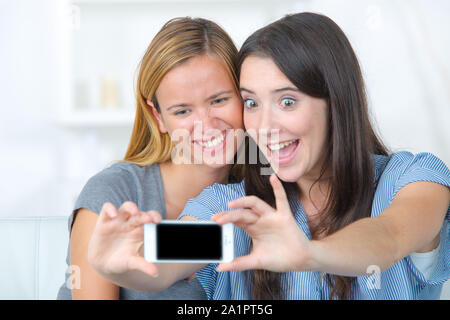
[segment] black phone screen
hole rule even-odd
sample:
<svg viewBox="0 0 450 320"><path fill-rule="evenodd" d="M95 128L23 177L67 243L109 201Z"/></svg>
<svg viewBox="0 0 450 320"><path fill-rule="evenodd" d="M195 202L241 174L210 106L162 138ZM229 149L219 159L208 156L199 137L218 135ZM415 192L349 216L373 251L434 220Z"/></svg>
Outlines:
<svg viewBox="0 0 450 320"><path fill-rule="evenodd" d="M220 260L222 257L222 227L214 224L209 225L201 224L157 224L156 228L157 246L156 251L157 259L162 260Z"/></svg>

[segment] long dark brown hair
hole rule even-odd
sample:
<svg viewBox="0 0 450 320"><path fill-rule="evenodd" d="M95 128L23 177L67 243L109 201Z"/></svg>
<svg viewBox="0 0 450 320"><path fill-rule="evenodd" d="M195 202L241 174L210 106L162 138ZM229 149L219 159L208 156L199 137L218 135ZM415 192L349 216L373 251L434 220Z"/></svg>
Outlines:
<svg viewBox="0 0 450 320"><path fill-rule="evenodd" d="M328 136L324 152L326 159L316 183L320 180L328 169L331 174L329 180L330 190L325 208L320 212L319 224L310 228L313 240L318 234L329 235L359 219L370 216L373 198L377 183L374 179L374 166L372 158L374 154L388 155L388 151L376 134L370 122L364 83L358 60L346 36L334 21L323 15L311 13L300 13L287 16L253 33L242 46L239 54L238 73L243 62L249 56L270 57L288 79L302 92L313 97L326 99L328 107ZM256 270L251 274L252 299L283 299L280 281L281 274L262 270ZM263 163L248 164L245 176L245 189L247 195L255 195L275 207L274 195L269 180L269 176L260 174ZM326 275L327 282L332 287L330 299L345 299L352 298L352 277ZM296 183L283 183L290 197L299 196Z"/></svg>

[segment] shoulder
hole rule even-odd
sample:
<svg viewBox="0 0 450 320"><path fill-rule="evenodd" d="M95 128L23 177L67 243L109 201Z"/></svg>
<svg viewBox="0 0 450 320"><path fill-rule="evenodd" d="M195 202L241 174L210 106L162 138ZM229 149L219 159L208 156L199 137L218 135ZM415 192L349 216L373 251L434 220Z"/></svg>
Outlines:
<svg viewBox="0 0 450 320"><path fill-rule="evenodd" d="M187 215L195 217L201 220L209 220L210 216L218 212L229 210L227 203L235 199L245 196L244 184L244 180L238 183L224 184L216 183L206 188L195 198L188 200L184 209L180 216Z"/></svg>
<svg viewBox="0 0 450 320"><path fill-rule="evenodd" d="M375 216L384 210L392 202L394 198L401 189L411 183L415 182L424 181L437 183L450 188L450 171L442 160L430 153L424 152L415 154L403 151L392 154L388 156L374 155L375 176L377 185L374 200L372 216Z"/></svg>
<svg viewBox="0 0 450 320"><path fill-rule="evenodd" d="M159 165L156 163L151 165L145 166L140 166L132 163L124 162L116 162L99 172L98 175L113 176L118 175L122 177L139 178L145 176L154 175L159 173Z"/></svg>
<svg viewBox="0 0 450 320"><path fill-rule="evenodd" d="M389 156L388 168L393 171L396 171L400 173L403 173L411 170L423 168L440 171L448 173L448 169L443 161L433 154L428 152L423 152L415 154L405 151L394 153Z"/></svg>
<svg viewBox="0 0 450 320"><path fill-rule="evenodd" d="M97 173L89 179L81 191L75 204L74 210L83 207L98 213L102 206L106 202L112 202L116 207L120 207L123 202L130 201L137 203L139 199L139 193L143 190L149 188L144 188L144 184L149 185L157 186L160 181L160 174L158 165L152 165L143 167L129 163L119 162L113 164Z"/></svg>
<svg viewBox="0 0 450 320"><path fill-rule="evenodd" d="M110 185L115 184L130 185L134 185L141 182L146 180L150 177L158 178L160 176L158 164L153 164L149 166L139 166L131 163L121 162L117 162L104 169L89 179L87 185Z"/></svg>
<svg viewBox="0 0 450 320"><path fill-rule="evenodd" d="M232 200L236 199L245 195L244 185L244 181L237 183L226 184L222 184L216 183L206 188L201 192L199 196L193 199L201 202L208 201L213 201L216 203L225 204Z"/></svg>
<svg viewBox="0 0 450 320"><path fill-rule="evenodd" d="M383 175L389 175L395 182L396 188L397 190L410 182L419 181L430 181L449 186L450 182L450 171L444 162L432 153L425 152L414 154L410 152L402 151L404 152L398 152L390 155L388 163L383 171Z"/></svg>
<svg viewBox="0 0 450 320"><path fill-rule="evenodd" d="M238 183L222 184L216 183L209 187L214 193L218 199L223 199L228 202L237 198L245 196L245 192L244 181L243 179L242 181Z"/></svg>

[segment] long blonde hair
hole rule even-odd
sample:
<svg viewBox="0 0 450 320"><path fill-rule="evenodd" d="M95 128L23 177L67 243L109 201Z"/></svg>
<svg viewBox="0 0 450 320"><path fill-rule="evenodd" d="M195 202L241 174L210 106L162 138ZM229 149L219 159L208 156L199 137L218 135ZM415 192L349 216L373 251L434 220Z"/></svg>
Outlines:
<svg viewBox="0 0 450 320"><path fill-rule="evenodd" d="M170 159L173 145L168 133L163 134L159 131L157 123L146 101L152 101L156 109L160 112L155 93L163 78L171 69L193 57L204 54L210 54L214 55L223 61L230 76L234 83L236 91L238 88L238 79L236 73L236 62L238 52L232 40L222 28L212 21L200 18L181 17L169 20L156 35L147 49L140 64L136 87L137 109L131 138L123 161L132 163L142 166L164 162Z"/></svg>

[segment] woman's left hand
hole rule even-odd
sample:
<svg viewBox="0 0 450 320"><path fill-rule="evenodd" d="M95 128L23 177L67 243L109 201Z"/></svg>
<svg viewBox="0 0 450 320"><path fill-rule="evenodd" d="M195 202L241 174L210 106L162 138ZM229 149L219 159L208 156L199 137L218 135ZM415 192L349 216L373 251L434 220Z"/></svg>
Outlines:
<svg viewBox="0 0 450 320"><path fill-rule="evenodd" d="M236 208L238 210L221 212L214 215L211 219L219 224L231 223L244 230L249 234L253 242L252 250L249 255L239 257L228 263L222 263L218 266L217 271L237 271L253 269L263 269L278 272L309 270L311 261L310 241L298 226L291 211L285 190L276 175L272 174L270 181L275 195L276 209L272 207L262 200L255 196L248 196L234 200L227 205L232 209Z"/></svg>

